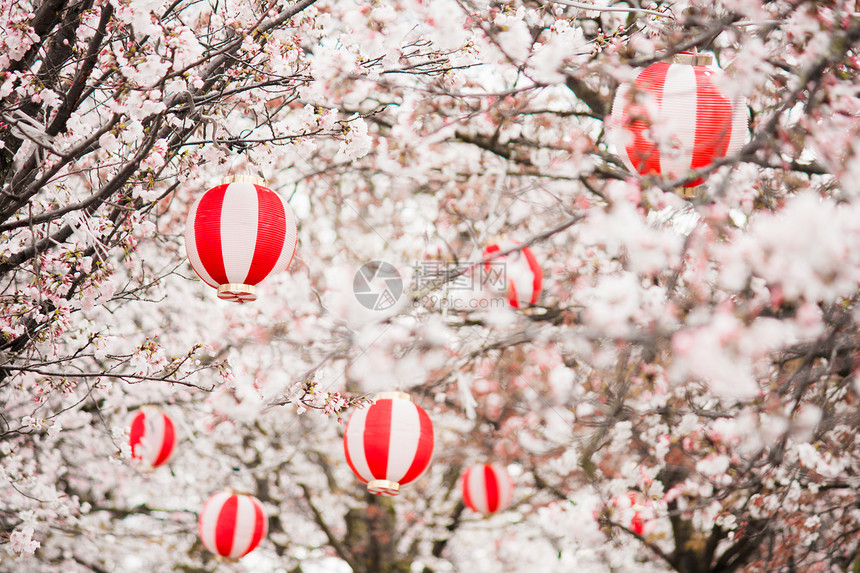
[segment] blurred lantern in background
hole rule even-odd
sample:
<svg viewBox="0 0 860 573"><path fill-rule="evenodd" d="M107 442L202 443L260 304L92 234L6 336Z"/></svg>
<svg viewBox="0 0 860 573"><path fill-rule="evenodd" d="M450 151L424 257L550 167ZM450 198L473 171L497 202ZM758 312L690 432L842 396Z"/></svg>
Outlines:
<svg viewBox="0 0 860 573"><path fill-rule="evenodd" d="M432 423L424 409L413 403L407 394L400 392L386 392L375 395L375 403L367 408L356 410L347 422L343 440L346 459L350 468L361 481L367 483L367 490L372 494L397 496L401 486L418 478L430 464L434 447L434 433Z"/></svg>
<svg viewBox="0 0 860 573"><path fill-rule="evenodd" d="M503 510L510 506L513 499L514 483L507 471L503 466L495 464L479 464L466 469L460 479L462 498L465 505L474 512L490 514Z"/></svg>
<svg viewBox="0 0 860 573"><path fill-rule="evenodd" d="M484 261L483 268L482 283L487 287L498 292L504 292L509 303L514 309L536 304L539 300L542 288L542 269L532 251L529 247L524 247L506 255L492 256L496 253L507 251L519 245L516 241L508 240L487 246L484 250L482 256Z"/></svg>
<svg viewBox="0 0 860 573"><path fill-rule="evenodd" d="M646 520L643 516L644 511L649 503L644 498L640 500L640 496L634 491L629 491L626 496L621 496L617 497L612 500L612 505L615 509L615 520L628 529L637 535L643 535L645 531Z"/></svg>
<svg viewBox="0 0 860 573"><path fill-rule="evenodd" d="M297 242L296 220L291 208L279 195L267 187L264 180L251 176L227 177L224 183L209 190L193 204L187 219L185 233L186 250L189 261L200 278L209 285L217 289L219 298L240 303L256 300L255 286L268 276L287 269L295 253Z"/></svg>
<svg viewBox="0 0 860 573"><path fill-rule="evenodd" d="M201 541L208 550L225 558L238 559L255 549L266 535L268 526L268 521L261 502L253 496L228 490L212 495L205 503L199 517L199 530Z"/></svg>
<svg viewBox="0 0 860 573"><path fill-rule="evenodd" d="M170 418L156 408L147 406L142 408L133 416L130 427L129 439L132 459L140 462L144 468L155 468L167 462L173 453L176 442L175 428Z"/></svg>
<svg viewBox="0 0 860 573"><path fill-rule="evenodd" d="M633 83L622 84L617 91L608 123L607 136L628 168L642 175L659 175L671 181L687 177L691 171L707 167L719 159L737 154L742 147L747 134L748 115L743 95L732 97L724 92L727 76L720 70L709 66L713 63L712 55L683 52L674 56L671 62L657 62L639 72ZM698 186L705 180L700 177L683 184L685 188Z"/></svg>

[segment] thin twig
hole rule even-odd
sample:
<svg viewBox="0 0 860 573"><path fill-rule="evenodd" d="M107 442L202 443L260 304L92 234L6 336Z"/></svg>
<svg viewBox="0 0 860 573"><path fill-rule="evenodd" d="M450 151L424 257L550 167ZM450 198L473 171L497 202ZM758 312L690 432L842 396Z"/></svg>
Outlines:
<svg viewBox="0 0 860 573"><path fill-rule="evenodd" d="M674 20L674 17L665 13L653 10L629 7L604 7L587 4L570 0L548 0L551 2L561 4L572 7L591 11L606 12L616 12L639 13L661 17L665 17Z"/></svg>

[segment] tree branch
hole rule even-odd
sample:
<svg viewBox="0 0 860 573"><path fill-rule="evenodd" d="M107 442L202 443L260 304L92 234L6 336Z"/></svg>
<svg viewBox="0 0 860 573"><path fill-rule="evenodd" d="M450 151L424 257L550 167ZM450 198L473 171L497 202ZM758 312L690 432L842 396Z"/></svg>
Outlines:
<svg viewBox="0 0 860 573"><path fill-rule="evenodd" d="M321 513L313 503L309 489L306 484L300 483L298 485L302 490L306 501L314 517L314 520L324 533L332 547L334 548L339 557L348 563L352 566L352 556L343 545L335 536L324 519Z"/></svg>

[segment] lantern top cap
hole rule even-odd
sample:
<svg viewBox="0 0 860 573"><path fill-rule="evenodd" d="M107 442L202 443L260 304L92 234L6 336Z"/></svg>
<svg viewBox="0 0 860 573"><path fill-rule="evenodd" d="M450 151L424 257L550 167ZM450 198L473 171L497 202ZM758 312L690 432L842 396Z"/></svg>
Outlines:
<svg viewBox="0 0 860 573"><path fill-rule="evenodd" d="M129 416L135 417L141 414L148 416L163 416L169 419L170 417L163 409L162 407L157 404L146 403L141 405L137 408L129 412Z"/></svg>
<svg viewBox="0 0 860 573"><path fill-rule="evenodd" d="M403 399L411 402L411 397L407 393L396 391L391 391L389 392L380 392L374 395L374 400L389 399Z"/></svg>
<svg viewBox="0 0 860 573"><path fill-rule="evenodd" d="M682 52L673 55L671 61L671 62L676 64L695 65L708 66L713 64L713 54L700 53Z"/></svg>
<svg viewBox="0 0 860 573"><path fill-rule="evenodd" d="M250 183L263 186L268 186L267 181L261 177L249 174L238 174L226 176L222 180L222 184L239 183Z"/></svg>
<svg viewBox="0 0 860 573"><path fill-rule="evenodd" d="M231 487L225 487L222 491L231 495L254 497L252 493L245 491L237 490Z"/></svg>

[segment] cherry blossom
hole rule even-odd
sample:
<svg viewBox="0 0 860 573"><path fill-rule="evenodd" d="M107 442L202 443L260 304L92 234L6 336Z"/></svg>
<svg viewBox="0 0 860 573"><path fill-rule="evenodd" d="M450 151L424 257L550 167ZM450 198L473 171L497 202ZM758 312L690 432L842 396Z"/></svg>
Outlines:
<svg viewBox="0 0 860 573"><path fill-rule="evenodd" d="M858 569L858 439L860 312L858 226L860 20L853 2L657 1L300 0L199 3L148 0L0 1L0 564L0 571L347 571L360 572L453 571L841 571ZM725 77L719 89L745 100L751 128L740 150L682 179L703 178L703 186L682 197L679 180L630 172L605 132L615 91L641 69L683 51L710 54ZM239 173L261 177L292 206L298 221L298 249L289 270L259 284L256 302L240 305L218 300L189 266L183 237L189 209L204 191ZM368 495L343 459L344 422L380 391L404 391L432 417L437 442L431 467L394 500ZM227 487L255 496L268 516L268 535L238 563L219 563L198 539L197 520L205 499ZM534 303L516 309L480 280L484 247L511 244L510 261L528 247L541 266L542 290ZM489 517L465 511L457 481L464 468L486 462L503 466L517 483L512 506ZM146 405L169 414L179 439L169 463L148 469L132 460L127 420ZM378 305L356 296L356 275L364 264L385 262L397 273L371 282Z"/></svg>

